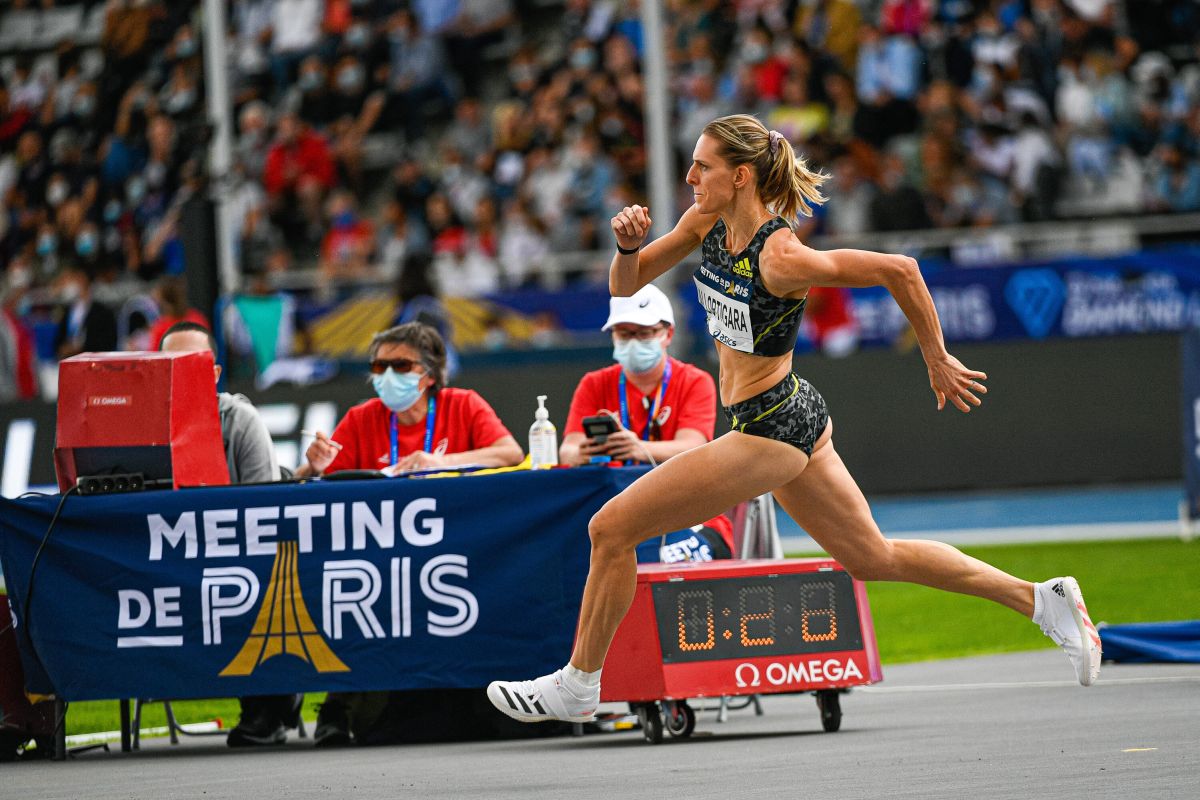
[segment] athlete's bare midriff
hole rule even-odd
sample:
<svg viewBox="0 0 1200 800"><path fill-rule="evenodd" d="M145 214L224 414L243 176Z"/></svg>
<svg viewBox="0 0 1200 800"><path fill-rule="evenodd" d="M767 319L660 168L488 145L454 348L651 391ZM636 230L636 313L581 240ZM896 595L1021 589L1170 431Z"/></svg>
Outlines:
<svg viewBox="0 0 1200 800"><path fill-rule="evenodd" d="M719 358L719 385L722 405L728 407L758 395L779 383L792 370L792 356L791 352L778 356L758 356L738 351L714 341Z"/></svg>

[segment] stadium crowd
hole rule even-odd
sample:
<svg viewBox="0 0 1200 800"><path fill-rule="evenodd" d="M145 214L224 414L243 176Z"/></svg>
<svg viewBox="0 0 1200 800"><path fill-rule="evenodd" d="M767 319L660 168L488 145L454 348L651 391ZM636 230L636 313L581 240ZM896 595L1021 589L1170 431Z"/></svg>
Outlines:
<svg viewBox="0 0 1200 800"><path fill-rule="evenodd" d="M0 399L30 393L29 381L15 378L33 345L24 322L57 306L68 319L60 337L79 336L78 283L115 312L156 282L183 273L192 210L218 185L232 196L234 242L240 269L260 294L272 292L282 273L303 272L317 288L361 280L405 281L446 294L474 296L540 282L560 254L608 248L606 221L615 209L646 198L643 35L637 4L598 0L237 0L228 4L230 78L236 118L234 170L216 182L209 174L199 3L156 0L111 0L102 4L25 0L0 7L6 29L25 17L81 6L80 25L38 52L6 36L0 61L0 263L3 279L0 361L15 364L0 381ZM1200 56L1194 35L1200 7L1184 0L1149 3L1094 0L665 0L676 157L682 168L705 121L736 110L756 113L832 176L833 201L800 226L803 235L988 225L1086 215L1200 210ZM117 323L112 346L142 346L134 328L164 305L161 288Z"/></svg>

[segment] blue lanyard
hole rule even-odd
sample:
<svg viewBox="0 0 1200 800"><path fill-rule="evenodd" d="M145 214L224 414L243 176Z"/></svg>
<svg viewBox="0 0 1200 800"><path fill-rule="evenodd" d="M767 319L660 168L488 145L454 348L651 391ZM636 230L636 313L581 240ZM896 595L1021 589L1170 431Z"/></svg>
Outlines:
<svg viewBox="0 0 1200 800"><path fill-rule="evenodd" d="M665 397L671 376L671 364L670 357L667 357L663 377L661 381L653 404L649 407L646 425L642 432L641 437L644 441L649 441L650 428L655 416L661 408L662 402ZM622 368L619 377L619 400L622 425L628 429L630 425L626 392L626 375Z"/></svg>
<svg viewBox="0 0 1200 800"><path fill-rule="evenodd" d="M424 452L432 452L432 446L436 413L436 402L435 397L431 395L428 399L426 421L426 429L424 447ZM391 465L399 462L398 441L398 417L393 411L390 416L391 454Z"/></svg>

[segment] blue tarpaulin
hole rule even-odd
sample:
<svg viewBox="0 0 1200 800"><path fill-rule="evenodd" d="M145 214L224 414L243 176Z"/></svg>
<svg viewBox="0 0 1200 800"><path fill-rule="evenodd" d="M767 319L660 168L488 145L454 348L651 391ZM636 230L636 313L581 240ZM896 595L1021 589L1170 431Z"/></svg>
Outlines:
<svg viewBox="0 0 1200 800"><path fill-rule="evenodd" d="M1099 628L1102 644L1104 659L1118 662L1137 663L1169 662L1200 663L1200 620L1114 625L1106 625Z"/></svg>

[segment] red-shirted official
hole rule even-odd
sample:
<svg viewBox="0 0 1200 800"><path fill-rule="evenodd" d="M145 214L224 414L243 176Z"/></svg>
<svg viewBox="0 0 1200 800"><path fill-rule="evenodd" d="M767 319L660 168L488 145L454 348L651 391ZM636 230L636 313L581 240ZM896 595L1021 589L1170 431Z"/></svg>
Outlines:
<svg viewBox="0 0 1200 800"><path fill-rule="evenodd" d="M520 463L524 452L487 402L472 390L445 387L446 346L435 328L413 321L382 332L373 339L369 353L371 380L377 397L349 409L330 437L319 432L306 453L307 462L296 471L298 476L330 473L350 469L390 469L398 472L444 466L475 464L491 467L511 466Z"/></svg>
<svg viewBox="0 0 1200 800"><path fill-rule="evenodd" d="M377 397L349 409L330 437L320 431L306 452L307 462L296 471L298 476L326 474L352 469L385 469L396 472L446 466L477 464L491 467L514 466L523 460L523 451L487 402L475 391L446 387L446 345L434 327L411 321L376 334L369 348L370 379ZM388 692L330 692L319 709L314 741L318 747L345 745L363 732L352 720L381 719L390 709Z"/></svg>
<svg viewBox="0 0 1200 800"><path fill-rule="evenodd" d="M570 465L588 464L598 456L624 462L661 462L713 439L716 414L715 382L708 372L668 355L667 350L674 333L674 313L668 297L651 283L630 297L613 297L610 301L610 314L602 330L612 331L614 364L585 374L573 394L559 460ZM663 545L659 554L663 561L694 560L729 557L732 550L732 527L727 517L721 516L708 521L696 531ZM581 423L584 417L606 413L612 415L621 426L601 444L587 438Z"/></svg>

